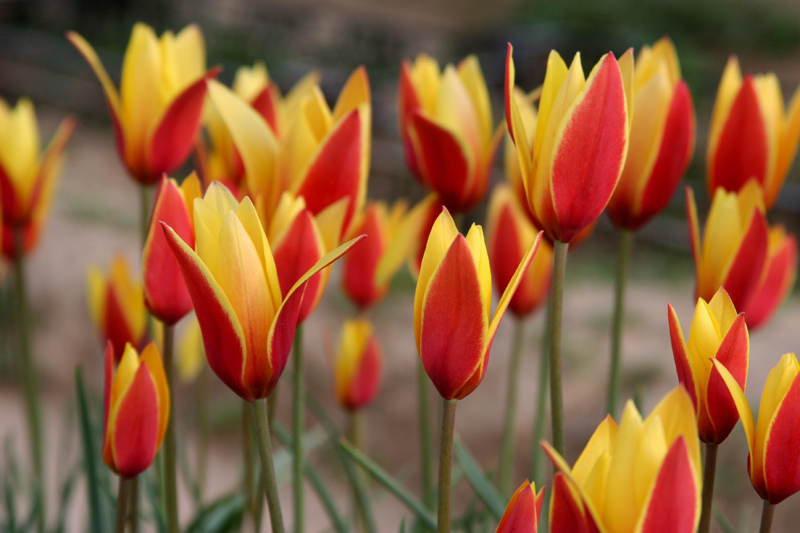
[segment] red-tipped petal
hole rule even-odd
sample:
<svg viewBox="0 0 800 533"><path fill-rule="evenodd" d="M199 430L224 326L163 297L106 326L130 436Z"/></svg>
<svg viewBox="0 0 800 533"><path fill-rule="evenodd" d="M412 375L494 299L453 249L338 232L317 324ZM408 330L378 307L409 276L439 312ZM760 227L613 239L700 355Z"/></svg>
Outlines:
<svg viewBox="0 0 800 533"><path fill-rule="evenodd" d="M104 325L105 338L101 340L110 342L114 346L115 361L119 362L122 356L126 343L130 343L138 349L144 339L135 339L121 302L115 291L111 288L108 288L106 293Z"/></svg>
<svg viewBox="0 0 800 533"><path fill-rule="evenodd" d="M700 486L692 466L692 460L684 439L681 435L672 445L663 462L649 499L641 532L646 533L690 533L694 532L699 519L700 503Z"/></svg>
<svg viewBox="0 0 800 533"><path fill-rule="evenodd" d="M800 441L797 437L800 433L800 380L796 376L794 381L781 402L777 410L766 436L764 461L765 477L768 494L768 500L773 504L777 504L800 490Z"/></svg>
<svg viewBox="0 0 800 533"><path fill-rule="evenodd" d="M105 378L104 385L103 438L103 442L101 450L105 450L107 437L108 419L110 408L110 398L113 379L114 363L114 349L112 343L108 341L105 355L104 378Z"/></svg>
<svg viewBox="0 0 800 533"><path fill-rule="evenodd" d="M133 477L147 469L154 459L157 448L158 418L158 404L155 384L146 365L141 364L128 389L120 401L115 420L113 440L113 455L117 472L124 477Z"/></svg>
<svg viewBox="0 0 800 533"><path fill-rule="evenodd" d="M712 366L707 387L707 403L708 415L713 425L713 435L703 434L702 427L700 436L702 441L718 444L724 441L736 425L739 419L739 414L733 398L728 388L716 368ZM749 359L749 338L745 322L745 314L739 314L726 335L715 357L729 370L743 391L746 384Z"/></svg>
<svg viewBox="0 0 800 533"><path fill-rule="evenodd" d="M375 275L378 264L387 245L385 235L375 209L368 209L362 223L356 228L355 233L367 234L369 238L346 256L343 260L343 269L342 278L343 288L348 297L362 309L371 305L384 296L389 288L388 282L378 286L375 281Z"/></svg>
<svg viewBox="0 0 800 533"><path fill-rule="evenodd" d="M697 412L698 409L697 384L694 378L688 354L686 350L686 344L676 312L672 306L668 303L668 318L671 343L677 374L679 381L684 387L688 393Z"/></svg>
<svg viewBox="0 0 800 533"><path fill-rule="evenodd" d="M550 533L601 533L595 522L590 512L581 499L579 492L571 480L562 473L557 473L554 478L553 483L550 519Z"/></svg>
<svg viewBox="0 0 800 533"><path fill-rule="evenodd" d="M379 388L381 375L382 359L380 349L375 338L371 336L368 341L357 371L353 377L349 387L346 402L347 406L351 409L357 409L365 406L370 403L377 393Z"/></svg>
<svg viewBox="0 0 800 533"><path fill-rule="evenodd" d="M279 116L280 96L272 81L252 100L251 105L265 120L272 130L276 137L280 136L279 123Z"/></svg>
<svg viewBox="0 0 800 533"><path fill-rule="evenodd" d="M756 289L767 257L768 245L768 228L765 216L759 211L755 211L751 223L723 284L731 299L736 309L746 309ZM709 301L712 295L697 295Z"/></svg>
<svg viewBox="0 0 800 533"><path fill-rule="evenodd" d="M401 68L399 89L398 94L398 103L401 135L403 139L404 149L407 165L410 171L419 179L424 180L420 170L419 165L413 144L410 137L411 119L415 111L422 107L411 77L411 65L408 60L404 60Z"/></svg>
<svg viewBox="0 0 800 533"><path fill-rule="evenodd" d="M773 256L769 260L767 270L762 276L762 281L745 310L748 327L754 329L768 322L780 305L788 295L794 284L797 271L797 243L794 236L789 236L783 247Z"/></svg>
<svg viewBox="0 0 800 533"><path fill-rule="evenodd" d="M495 533L536 533L541 509L540 503L530 484L526 481L513 495L509 502L497 528Z"/></svg>

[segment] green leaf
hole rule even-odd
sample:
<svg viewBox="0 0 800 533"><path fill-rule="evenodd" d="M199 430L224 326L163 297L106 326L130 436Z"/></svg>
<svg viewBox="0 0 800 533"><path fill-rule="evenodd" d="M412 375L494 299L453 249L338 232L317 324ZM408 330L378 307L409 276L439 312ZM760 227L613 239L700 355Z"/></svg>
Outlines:
<svg viewBox="0 0 800 533"><path fill-rule="evenodd" d="M714 511L714 516L716 520L725 533L736 533L736 529L730 524L725 516L719 508Z"/></svg>
<svg viewBox="0 0 800 533"><path fill-rule="evenodd" d="M84 466L86 473L89 509L90 529L91 533L103 533L111 530L110 522L101 502L99 490L101 485L98 473L98 459L101 453L94 443L92 427L82 374L82 369L77 367L75 376L81 439L83 454Z"/></svg>
<svg viewBox="0 0 800 533"><path fill-rule="evenodd" d="M190 524L185 533L226 533L238 531L240 530L247 507L248 495L240 493L225 496L208 505L195 517L194 521Z"/></svg>
<svg viewBox="0 0 800 533"><path fill-rule="evenodd" d="M461 440L457 436L454 440L454 449L457 460L470 484L473 488L479 498L483 501L487 508L498 521L502 518L505 508L502 497L482 470Z"/></svg>

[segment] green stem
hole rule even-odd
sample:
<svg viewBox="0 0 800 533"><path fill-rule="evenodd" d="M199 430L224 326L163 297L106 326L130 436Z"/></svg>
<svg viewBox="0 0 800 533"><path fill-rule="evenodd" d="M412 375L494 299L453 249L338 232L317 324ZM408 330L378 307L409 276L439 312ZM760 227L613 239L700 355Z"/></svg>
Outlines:
<svg viewBox="0 0 800 533"><path fill-rule="evenodd" d="M553 280L551 299L550 346L550 371L551 409L553 440L553 447L564 457L564 450L563 403L561 375L561 337L563 306L563 298L567 253L569 244L558 241L554 241L554 257Z"/></svg>
<svg viewBox="0 0 800 533"><path fill-rule="evenodd" d="M611 361L607 405L607 411L612 417L616 416L619 397L621 370L622 333L624 320L625 296L628 269L634 238L634 232L623 228L619 233L619 241L616 276L614 312L612 327L612 342Z"/></svg>
<svg viewBox="0 0 800 533"><path fill-rule="evenodd" d="M209 433L209 370L203 369L200 374L196 391L197 397L197 404L196 419L198 440L196 469L197 473L198 500L202 501L206 479L209 445L208 447Z"/></svg>
<svg viewBox="0 0 800 533"><path fill-rule="evenodd" d="M540 364L536 405L536 419L534 425L534 430L531 479L535 481L537 487L543 486L546 466L545 455L540 443L545 437L547 413L547 402L549 378L549 336L551 329L551 315L546 313L546 322L542 338L540 357Z"/></svg>
<svg viewBox="0 0 800 533"><path fill-rule="evenodd" d="M117 500L116 525L115 529L116 533L124 533L127 510L127 504L130 497L131 488L134 478L130 479L120 476L119 481L119 486Z"/></svg>
<svg viewBox="0 0 800 533"><path fill-rule="evenodd" d="M705 455L703 481L702 500L701 516L698 528L698 533L708 533L710 528L714 486L718 444L707 443L705 447Z"/></svg>
<svg viewBox="0 0 800 533"><path fill-rule="evenodd" d="M247 509L254 521L256 520L255 513L256 507L255 503L257 498L254 476L253 459L253 435L252 428L253 424L249 406L250 402L242 400L241 423L241 440L244 475L243 484L243 490L248 500Z"/></svg>
<svg viewBox="0 0 800 533"><path fill-rule="evenodd" d="M268 422L271 433L274 426L274 422L277 410L278 389L281 383L276 383L276 384L267 400L267 410Z"/></svg>
<svg viewBox="0 0 800 533"><path fill-rule="evenodd" d="M519 375L519 370L524 338L524 321L518 317L515 322L514 337L509 367L504 424L499 473L499 489L504 496L510 497L512 493L512 469L514 461L514 456L516 431L515 424Z"/></svg>
<svg viewBox="0 0 800 533"><path fill-rule="evenodd" d="M129 533L137 533L138 529L138 501L139 497L138 482L138 476L130 479L130 487L129 491L130 495L130 501L128 505L128 529Z"/></svg>
<svg viewBox="0 0 800 533"><path fill-rule="evenodd" d="M270 518L273 533L284 533L284 529L271 449L270 438L270 432L266 414L266 399L259 399L251 403L252 408L253 424L256 431L263 476L267 503L269 508Z"/></svg>
<svg viewBox="0 0 800 533"><path fill-rule="evenodd" d="M175 406L176 396L174 387L176 382L173 359L174 345L174 326L163 323L163 360L168 388L172 392L169 410L169 421L166 432L164 442L165 476L165 489L164 493L167 524L167 532L172 533L177 533L179 529L177 493L176 450L176 427Z"/></svg>
<svg viewBox="0 0 800 533"><path fill-rule="evenodd" d="M361 410L357 410L350 413L350 439L356 449L362 452L366 453L366 440L364 419L364 415ZM366 511L360 501L355 486L353 488L353 508L355 512L357 529L363 532L366 521ZM366 484L364 473L361 469L357 469L356 474L360 479L361 483Z"/></svg>
<svg viewBox="0 0 800 533"><path fill-rule="evenodd" d="M451 474L452 454L454 431L454 426L457 400L443 400L440 455L439 460L439 492L437 521L438 525L438 533L450 533L450 506Z"/></svg>
<svg viewBox="0 0 800 533"><path fill-rule="evenodd" d="M27 295L24 262L24 235L22 226L13 227L14 251L13 265L14 269L14 288L18 320L20 369L23 375L23 383L27 414L30 443L33 455L33 461L36 489L41 496L37 514L38 531L44 531L45 525L45 516L44 463L42 441L41 411L37 373L32 348L32 327Z"/></svg>
<svg viewBox="0 0 800 533"><path fill-rule="evenodd" d="M421 361L417 358L418 415L421 459L422 497L423 502L427 508L432 510L435 499L433 488L432 446L430 414L430 405L428 391L428 378Z"/></svg>
<svg viewBox="0 0 800 533"><path fill-rule="evenodd" d="M762 514L759 533L770 533L772 525L774 514L775 509L775 505L770 503L764 499L762 509Z"/></svg>
<svg viewBox="0 0 800 533"><path fill-rule="evenodd" d="M304 461L303 448L304 412L304 368L302 342L303 338L303 325L297 324L294 340L294 374L293 407L293 483L294 505L294 533L304 533L303 477L304 471L303 465Z"/></svg>

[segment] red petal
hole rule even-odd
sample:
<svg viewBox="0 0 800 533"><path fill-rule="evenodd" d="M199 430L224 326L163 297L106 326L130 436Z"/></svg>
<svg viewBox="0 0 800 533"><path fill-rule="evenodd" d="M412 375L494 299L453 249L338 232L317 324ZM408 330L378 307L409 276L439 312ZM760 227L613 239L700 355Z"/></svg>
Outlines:
<svg viewBox="0 0 800 533"><path fill-rule="evenodd" d="M777 504L800 490L800 440L798 436L800 432L800 380L796 376L793 382L782 401L774 417L766 436L764 465L767 490L770 503Z"/></svg>
<svg viewBox="0 0 800 533"><path fill-rule="evenodd" d="M489 239L489 256L492 274L498 293L502 295L513 277L519 264L527 250L526 243L521 242L522 236L518 230L517 223L511 211L511 207L507 204L500 209L493 232ZM532 281L538 281L533 276L525 275L520 283L509 304L509 308L519 317L526 316L532 309L538 305L540 293Z"/></svg>
<svg viewBox="0 0 800 533"><path fill-rule="evenodd" d="M117 364L121 359L126 343L130 343L138 349L142 343L144 339L134 339L132 331L120 301L112 287L108 287L106 294L105 305L104 310L105 314L103 323L105 331L101 333L101 342L110 342L114 348L114 359Z"/></svg>
<svg viewBox="0 0 800 533"><path fill-rule="evenodd" d="M659 533L663 532L678 533L693 533L699 520L700 500L700 491L692 465L692 460L682 435L673 443L663 462L650 497L643 526L642 533Z"/></svg>
<svg viewBox="0 0 800 533"><path fill-rule="evenodd" d="M767 257L768 245L768 228L764 215L757 210L753 216L751 223L723 284L731 299L736 309L746 309L757 287Z"/></svg>
<svg viewBox="0 0 800 533"><path fill-rule="evenodd" d="M537 505L536 496L528 482L525 482L523 487L517 490L510 501L502 518L497 528L496 533L536 533L538 526L539 515L541 507Z"/></svg>
<svg viewBox="0 0 800 533"><path fill-rule="evenodd" d="M410 133L413 113L422 107L411 78L411 66L409 60L404 60L401 68L399 89L398 94L398 103L401 135L403 139L404 149L407 165L410 171L419 179L424 179L421 173L412 141L411 142Z"/></svg>
<svg viewBox="0 0 800 533"><path fill-rule="evenodd" d="M601 533L584 502L579 499L577 488L569 486L573 483L562 473L557 473L554 478L553 483L551 507L551 520L550 529L551 533Z"/></svg>
<svg viewBox="0 0 800 533"><path fill-rule="evenodd" d="M714 435L701 435L701 440L717 444L723 442L734 428L739 419L739 413L729 390L715 366L712 366L707 387L707 400L708 414L714 427ZM741 388L745 391L749 362L749 338L744 313L740 313L737 317L722 342L717 352L716 357L734 377Z"/></svg>
<svg viewBox="0 0 800 533"><path fill-rule="evenodd" d="M697 385L695 382L686 348L685 342L677 315L671 304L668 304L668 318L671 343L677 374L679 381L684 387L688 393L691 399L696 412L698 411Z"/></svg>
<svg viewBox="0 0 800 533"><path fill-rule="evenodd" d="M385 235L383 231L375 209L369 209L366 213L362 223L351 233L368 235L367 239L343 258L343 265L342 282L344 291L351 300L362 309L367 308L385 295L389 288L388 284L379 287L375 283L375 272L379 261L387 245Z"/></svg>
<svg viewBox="0 0 800 533"><path fill-rule="evenodd" d="M251 105L265 120L272 130L276 137L280 136L279 127L279 115L280 97L273 82L271 82L252 100Z"/></svg>
<svg viewBox="0 0 800 533"><path fill-rule="evenodd" d="M746 308L744 309L749 329L754 329L767 322L788 295L794 285L797 269L797 243L794 236L789 236L783 247L773 256L769 260L766 273L762 276L762 281Z"/></svg>
<svg viewBox="0 0 800 533"><path fill-rule="evenodd" d="M347 407L352 410L358 409L363 407L370 403L377 393L380 385L382 360L381 352L376 340L373 335L368 341L363 355L358 368L350 384L347 397Z"/></svg>
<svg viewBox="0 0 800 533"><path fill-rule="evenodd" d="M147 366L142 363L137 371L135 376L128 389L120 401L116 416L113 440L113 454L117 472L124 477L133 477L147 469L154 459L157 448L158 418L158 405L156 388Z"/></svg>
<svg viewBox="0 0 800 533"><path fill-rule="evenodd" d="M103 438L103 442L101 450L105 450L107 437L108 418L109 414L111 389L113 380L114 350L113 346L110 341L108 341L105 355L104 378L104 393Z"/></svg>

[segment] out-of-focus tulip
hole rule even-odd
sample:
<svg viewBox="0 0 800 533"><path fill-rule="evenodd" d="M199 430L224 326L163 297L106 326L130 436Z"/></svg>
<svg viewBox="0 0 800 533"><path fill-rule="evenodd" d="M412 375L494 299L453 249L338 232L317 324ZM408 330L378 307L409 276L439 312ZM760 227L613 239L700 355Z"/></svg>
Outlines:
<svg viewBox="0 0 800 533"><path fill-rule="evenodd" d="M409 167L429 187L439 194L444 205L454 212L470 211L485 196L496 151L502 135L502 130L493 131L491 107L486 84L477 58L471 55L461 61L457 67L448 64L440 74L438 63L423 53L411 64L407 59L403 64L400 77L399 98L400 127Z"/></svg>
<svg viewBox="0 0 800 533"><path fill-rule="evenodd" d="M155 183L165 173L171 173L185 161L192 149L200 124L207 89L206 80L217 76L218 68L205 72L205 48L202 33L196 25L189 25L177 34L165 32L159 39L151 27L138 22L133 28L123 62L119 93L91 45L77 33L68 32L67 37L87 61L102 85L114 125L118 154L133 178L140 183L147 185Z"/></svg>
<svg viewBox="0 0 800 533"><path fill-rule="evenodd" d="M203 369L205 365L205 355L202 335L198 320L195 315L191 315L186 324L179 338L176 351L176 364L179 378L184 382L190 382L194 381Z"/></svg>
<svg viewBox="0 0 800 533"><path fill-rule="evenodd" d="M769 240L767 257L762 276L753 296L746 309L746 316L748 325L752 330L768 322L776 310L788 296L794 286L797 270L797 242L795 236L787 233L782 226L772 226L769 232Z"/></svg>
<svg viewBox="0 0 800 533"><path fill-rule="evenodd" d="M196 253L169 226L163 224L166 238L176 257L193 303L202 332L206 354L210 367L224 383L243 399L250 401L265 398L272 391L286 364L308 280L342 255L359 240L355 239L325 255L284 294L281 289L274 258L254 205L247 197L239 204L228 189L219 184L211 184L203 199L195 200L194 211Z"/></svg>
<svg viewBox="0 0 800 533"><path fill-rule="evenodd" d="M10 258L15 256L14 231L22 231L22 252L27 253L35 247L47 216L63 161L62 153L75 127L75 121L71 118L65 119L42 154L38 128L34 107L29 99L21 98L13 109L0 97L0 192L2 219L2 254Z"/></svg>
<svg viewBox="0 0 800 533"><path fill-rule="evenodd" d="M666 207L674 193L690 161L694 147L695 131L695 115L691 96L687 84L682 80L677 55L671 41L665 36L651 48L646 45L640 52L634 66L632 119L628 152L620 180L608 204L609 216L616 227L635 231Z"/></svg>
<svg viewBox="0 0 800 533"><path fill-rule="evenodd" d="M763 193L755 181L751 181L738 193L727 192L720 188L716 190L705 225L702 242L696 205L692 190L687 187L686 191L688 219L697 280L696 297L709 302L720 286L724 286L736 309L744 312L747 321L747 309L761 278L768 250L768 228L764 213Z"/></svg>
<svg viewBox="0 0 800 533"><path fill-rule="evenodd" d="M774 505L800 491L800 464L797 451L797 436L800 432L800 381L797 377L800 369L796 356L790 353L782 356L781 360L769 373L763 391L756 425L747 399L735 379L718 360L714 363L733 397L739 412L749 445L748 469L752 485L761 498Z"/></svg>
<svg viewBox="0 0 800 533"><path fill-rule="evenodd" d="M710 302L698 300L689 334L689 343L685 341L677 315L671 305L668 305L669 328L678 378L691 397L698 419L699 438L705 443L719 444L725 440L738 421L739 415L731 396L711 361L712 356L716 358L734 375L737 382L743 389L746 385L749 362L749 336L743 312L738 314L724 288L720 288Z"/></svg>
<svg viewBox="0 0 800 533"><path fill-rule="evenodd" d="M137 349L143 347L146 340L146 313L142 285L132 276L126 259L121 255L114 258L108 277L98 267L91 267L87 273L87 294L90 313L102 343L110 342L113 346L116 362L122 357L126 344L130 343Z"/></svg>
<svg viewBox="0 0 800 533"><path fill-rule="evenodd" d="M501 186L494 188L489 207L487 235L489 257L494 281L497 291L502 293L511 281L519 263L537 236L537 231L508 187ZM553 264L553 252L552 245L545 241L540 244L531 266L521 281L509 304L509 308L517 317L524 317L545 302L550 290Z"/></svg>
<svg viewBox="0 0 800 533"><path fill-rule="evenodd" d="M490 317L492 281L488 255L481 226L473 225L466 237L459 233L447 209L443 208L430 233L421 266L416 290L414 315L416 341L422 364L437 390L445 400L462 399L472 392L482 381L488 364L489 353L494 336L511 299L531 263L539 243L540 237L534 241L520 262L512 278L500 299L494 315Z"/></svg>
<svg viewBox="0 0 800 533"><path fill-rule="evenodd" d="M544 488L540 489L537 494L535 484L526 480L515 492L512 496L509 502L497 528L495 533L536 533L538 529L538 523L542 508L544 493Z"/></svg>
<svg viewBox="0 0 800 533"><path fill-rule="evenodd" d="M528 141L529 137L513 91L515 74L511 48L509 44L506 65L505 98L507 126L515 145L529 206L537 224L551 240L569 243L603 211L620 177L628 147L629 120L628 105L633 66L632 52L627 52L618 62L610 52L594 67L588 78L584 78L579 54L569 68L555 51L551 52L540 100L532 151Z"/></svg>
<svg viewBox="0 0 800 533"><path fill-rule="evenodd" d="M695 415L691 400L683 387L678 386L663 399L644 421L631 401L626 404L619 426L609 415L597 428L572 469L548 443L542 443L558 471L553 482L550 518L551 533L564 533L601 531L609 533L654 532L693 533L699 521L701 502L700 453Z"/></svg>
<svg viewBox="0 0 800 533"><path fill-rule="evenodd" d="M160 355L154 343L148 344L140 354L129 343L125 346L123 355L114 373L114 348L109 344L106 352L105 369L103 459L107 466L122 477L131 478L147 469L152 462L163 440L169 420L170 393Z"/></svg>
<svg viewBox="0 0 800 533"><path fill-rule="evenodd" d="M710 195L720 186L729 191L739 191L752 179L756 180L765 191L765 202L768 209L775 203L787 174L795 157L800 137L800 87L791 99L788 112L784 114L784 102L779 82L775 74L742 76L737 58L733 55L728 61L720 83L713 112L708 142L707 163L707 182Z"/></svg>
<svg viewBox="0 0 800 533"><path fill-rule="evenodd" d="M381 379L382 357L381 351L371 325L367 319L345 320L342 330L335 361L334 374L336 400L347 410L353 411L363 408L373 400L379 389Z"/></svg>
<svg viewBox="0 0 800 533"><path fill-rule="evenodd" d="M166 222L190 247L194 247L193 206L194 199L202 196L201 186L196 174L192 173L180 185L173 179L162 177L156 196L144 247L142 269L144 281L145 305L154 316L168 325L174 325L192 309L192 303L173 253L166 242L160 222Z"/></svg>

